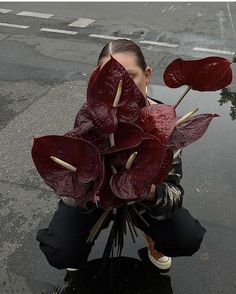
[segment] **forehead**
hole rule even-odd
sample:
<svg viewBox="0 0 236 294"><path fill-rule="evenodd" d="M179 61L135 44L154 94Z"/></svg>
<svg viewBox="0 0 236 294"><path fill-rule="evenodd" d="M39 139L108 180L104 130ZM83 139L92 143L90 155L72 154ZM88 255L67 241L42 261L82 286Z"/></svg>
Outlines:
<svg viewBox="0 0 236 294"><path fill-rule="evenodd" d="M139 66L137 64L136 60L136 56L133 54L129 52L125 53L118 53L112 54L113 58L115 58L127 71L140 70ZM110 61L110 57L104 57L101 61L100 65L102 68L109 59Z"/></svg>

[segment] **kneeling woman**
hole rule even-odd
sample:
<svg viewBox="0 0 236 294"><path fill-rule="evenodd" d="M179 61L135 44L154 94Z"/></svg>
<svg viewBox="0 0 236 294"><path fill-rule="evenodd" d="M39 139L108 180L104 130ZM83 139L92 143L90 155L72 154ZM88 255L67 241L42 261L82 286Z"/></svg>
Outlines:
<svg viewBox="0 0 236 294"><path fill-rule="evenodd" d="M196 219L194 219L186 209L182 207L182 201L184 192L180 182L182 175L181 150L179 150L175 153L171 171L164 182L158 186L152 185L148 195L144 201L147 208L143 215L151 227L146 227L143 223L137 222L137 227L143 231L148 247L148 254L151 262L160 269L168 269L171 265L171 257L184 256L189 256L194 254L199 248L206 230L200 224ZM37 235L37 239L40 243L40 248L46 256L49 263L53 266L59 269L76 270L86 263L90 252L94 243L87 243L86 241L92 228L104 211L96 207L86 210L76 206L75 202L70 198L62 198L59 203L59 208L55 213L50 223L48 228L39 230ZM147 96L147 86L150 80L152 71L147 65L141 50L136 44L131 41L125 40L116 40L108 43L102 50L99 56L97 66L102 68L109 59L111 55L125 68L139 89L147 100L147 104L162 103ZM75 127L78 126L75 119Z"/></svg>

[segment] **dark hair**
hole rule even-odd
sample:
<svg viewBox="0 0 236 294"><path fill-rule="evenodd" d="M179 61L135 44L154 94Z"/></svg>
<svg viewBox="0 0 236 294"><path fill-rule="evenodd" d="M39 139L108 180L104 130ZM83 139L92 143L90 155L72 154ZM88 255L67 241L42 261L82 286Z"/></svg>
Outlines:
<svg viewBox="0 0 236 294"><path fill-rule="evenodd" d="M147 65L143 54L139 46L133 42L129 40L125 39L118 39L110 42L105 45L102 50L98 58L98 64L97 62L98 66L102 58L107 57L108 57L113 54L118 53L123 53L128 52L133 53L136 57L137 64L144 72L147 67Z"/></svg>

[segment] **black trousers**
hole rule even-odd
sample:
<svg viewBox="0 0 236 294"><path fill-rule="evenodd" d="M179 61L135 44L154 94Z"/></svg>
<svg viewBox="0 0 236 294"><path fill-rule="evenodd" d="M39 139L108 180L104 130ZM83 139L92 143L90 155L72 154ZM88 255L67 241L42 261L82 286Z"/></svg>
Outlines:
<svg viewBox="0 0 236 294"><path fill-rule="evenodd" d="M88 213L84 213L80 208L68 206L61 199L58 210L55 213L50 223L48 228L39 230L36 238L40 243L40 247L47 259L50 265L59 269L72 268L77 268L86 263L89 254L94 243L87 243L86 240L88 237L91 229L103 212L100 208ZM143 222L137 222L137 227L150 236L155 243L155 248L167 256L173 257L180 256L189 256L194 254L199 248L206 230L200 224L197 220L193 218L185 208L178 208L175 212L168 220L157 220L151 217L146 213L144 216L150 225L149 229Z"/></svg>

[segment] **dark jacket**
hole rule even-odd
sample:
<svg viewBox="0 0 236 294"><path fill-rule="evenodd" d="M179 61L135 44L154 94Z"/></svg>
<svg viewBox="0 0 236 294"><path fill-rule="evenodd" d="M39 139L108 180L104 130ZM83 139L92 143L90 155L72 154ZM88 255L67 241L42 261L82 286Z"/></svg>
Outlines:
<svg viewBox="0 0 236 294"><path fill-rule="evenodd" d="M167 177L165 181L160 185L156 187L156 203L152 204L149 204L148 201L145 201L145 205L148 206L147 211L151 217L161 220L169 218L176 208L182 207L182 203L184 192L183 187L179 184L182 177L182 165L181 156L182 150L178 150L174 155L173 163L172 164L172 168Z"/></svg>
<svg viewBox="0 0 236 294"><path fill-rule="evenodd" d="M172 168L164 182L156 187L156 203L150 203L144 200L140 201L145 205L146 209L150 216L156 219L161 220L169 218L176 208L182 207L182 202L184 191L181 185L180 186L180 181L183 175L182 170L182 163L181 158L182 150L177 150L174 155L173 163L172 164ZM74 199L66 197L62 197L62 199L65 203L69 205L76 206ZM84 212L90 212L93 208L93 204L92 207L84 210ZM163 104L162 102L151 98L155 102ZM77 116L75 122L75 128L77 125ZM140 205L137 205L137 209L141 210L140 209Z"/></svg>

